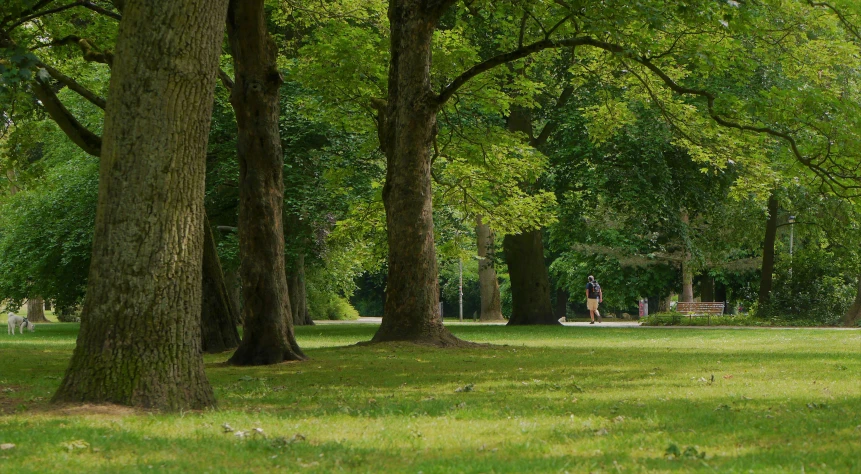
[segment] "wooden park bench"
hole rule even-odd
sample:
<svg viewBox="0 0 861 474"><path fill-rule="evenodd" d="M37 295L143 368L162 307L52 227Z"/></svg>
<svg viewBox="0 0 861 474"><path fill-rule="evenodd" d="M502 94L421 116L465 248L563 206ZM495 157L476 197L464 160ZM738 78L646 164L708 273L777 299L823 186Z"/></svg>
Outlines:
<svg viewBox="0 0 861 474"><path fill-rule="evenodd" d="M711 315L722 315L724 310L724 302L678 302L676 308L677 312L688 315L689 318L698 317L708 317L708 325L710 325L710 319Z"/></svg>

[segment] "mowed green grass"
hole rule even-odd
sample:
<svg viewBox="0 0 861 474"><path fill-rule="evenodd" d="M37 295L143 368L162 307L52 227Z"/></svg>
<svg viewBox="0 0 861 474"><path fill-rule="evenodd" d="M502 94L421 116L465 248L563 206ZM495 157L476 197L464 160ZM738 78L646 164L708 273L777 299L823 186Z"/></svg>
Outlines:
<svg viewBox="0 0 861 474"><path fill-rule="evenodd" d="M74 345L77 324L45 324L34 333L0 339L0 443L15 443L16 448L0 451L0 472L384 472L439 473L462 472L861 472L861 330L690 329L581 327L510 328L501 326L451 325L452 331L461 338L492 345L468 349L442 350L405 344L354 346L373 335L375 326L354 324L297 328L297 337L311 360L250 369L223 365L229 354L206 356L207 372L220 404L216 410L165 414L110 407L54 407L47 402L60 381ZM253 431L257 427L264 433L238 437L236 430ZM225 422L235 431L225 433Z"/></svg>

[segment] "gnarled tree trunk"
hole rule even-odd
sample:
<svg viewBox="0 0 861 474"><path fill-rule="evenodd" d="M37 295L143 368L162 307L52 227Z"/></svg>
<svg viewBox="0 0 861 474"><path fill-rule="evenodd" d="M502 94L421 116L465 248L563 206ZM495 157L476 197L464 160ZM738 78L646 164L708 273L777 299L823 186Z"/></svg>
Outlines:
<svg viewBox="0 0 861 474"><path fill-rule="evenodd" d="M479 276L481 303L480 321L500 321L504 319L501 309L501 300L499 286L495 266L494 236L489 226L482 223L482 217L478 215L476 228L479 265Z"/></svg>
<svg viewBox="0 0 861 474"><path fill-rule="evenodd" d="M230 302L213 234L208 219L204 215L204 236L201 322L202 350L208 353L218 353L233 349L239 345L240 339L236 325L237 315L234 313L235 309Z"/></svg>
<svg viewBox="0 0 861 474"><path fill-rule="evenodd" d="M228 37L234 63L235 79L230 98L237 119L238 135L237 143L240 172L239 236L240 244L244 335L239 347L228 363L236 365L264 365L305 358L295 339L285 269L283 220L283 156L278 127L279 109L279 90L282 80L276 65L276 47L267 32L263 0L231 0L228 10Z"/></svg>
<svg viewBox="0 0 861 474"><path fill-rule="evenodd" d="M861 275L858 276L858 288L855 300L841 320L842 324L846 327L855 327L861 319Z"/></svg>
<svg viewBox="0 0 861 474"><path fill-rule="evenodd" d="M507 325L561 324L554 315L550 295L550 287L548 274L544 259L542 238L541 231L537 229L514 235L506 235L503 240L503 245L506 261L508 265L511 284L512 300L512 313Z"/></svg>
<svg viewBox="0 0 861 474"><path fill-rule="evenodd" d="M28 299L27 306L27 317L30 322L37 323L45 323L49 322L45 316L45 302L43 298L39 297Z"/></svg>
<svg viewBox="0 0 861 474"><path fill-rule="evenodd" d="M760 308L764 308L769 304L773 283L773 274L775 253L774 249L775 245L779 205L777 198L773 194L768 201L768 216L763 247L763 252L761 274L758 302Z"/></svg>
<svg viewBox="0 0 861 474"><path fill-rule="evenodd" d="M112 71L101 154L99 196L88 286L80 331L71 362L54 400L64 402L114 403L171 409L211 407L216 402L203 368L200 327L203 237L205 158L219 51L223 33L226 0L127 0L120 25Z"/></svg>
<svg viewBox="0 0 861 474"><path fill-rule="evenodd" d="M443 346L459 345L463 342L454 337L443 325L439 309L439 285L433 233L430 149L436 126L436 116L440 105L430 86L431 42L434 30L442 10L435 10L421 0L390 0L388 12L390 27L390 58L387 100L385 104L376 104L379 114L379 131L381 147L387 158L387 172L383 195L387 221L388 265L387 293L383 321L371 342L410 341Z"/></svg>

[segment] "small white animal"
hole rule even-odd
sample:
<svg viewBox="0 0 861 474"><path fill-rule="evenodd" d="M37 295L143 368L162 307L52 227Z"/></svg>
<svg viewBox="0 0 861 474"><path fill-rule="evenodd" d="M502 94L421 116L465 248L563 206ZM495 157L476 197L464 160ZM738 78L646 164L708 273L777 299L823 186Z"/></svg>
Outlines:
<svg viewBox="0 0 861 474"><path fill-rule="evenodd" d="M24 334L23 333L24 328L28 328L29 332L34 332L35 324L29 321L26 317L22 317L10 312L8 316L7 334L14 334L16 328L20 328L19 329L20 334Z"/></svg>

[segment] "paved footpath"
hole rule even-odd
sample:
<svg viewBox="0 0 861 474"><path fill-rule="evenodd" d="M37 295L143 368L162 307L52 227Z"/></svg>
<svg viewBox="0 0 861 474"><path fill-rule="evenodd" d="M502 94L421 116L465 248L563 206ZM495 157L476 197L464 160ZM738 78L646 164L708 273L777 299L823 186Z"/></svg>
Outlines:
<svg viewBox="0 0 861 474"><path fill-rule="evenodd" d="M750 329L793 330L807 329L828 330L861 330L861 328L819 327L768 327L746 326L641 326L638 321L616 320L606 321L592 325L588 322L566 322L561 324L565 326L604 328L632 328L655 329L737 329L741 330ZM343 324L373 324L378 325L382 322L382 317L361 317L357 320L315 320L315 324L320 325ZM477 323L468 320L463 322L447 320L444 324L448 326L467 325L504 325L508 322L499 322Z"/></svg>

